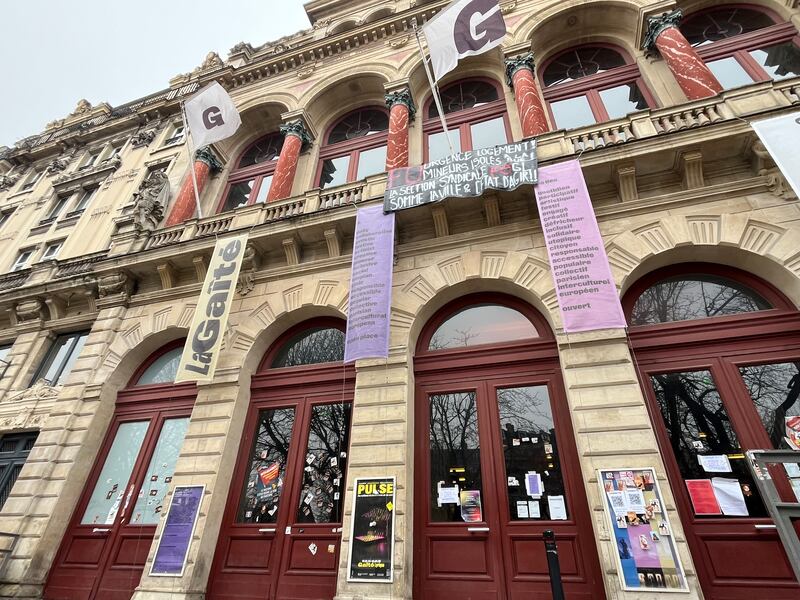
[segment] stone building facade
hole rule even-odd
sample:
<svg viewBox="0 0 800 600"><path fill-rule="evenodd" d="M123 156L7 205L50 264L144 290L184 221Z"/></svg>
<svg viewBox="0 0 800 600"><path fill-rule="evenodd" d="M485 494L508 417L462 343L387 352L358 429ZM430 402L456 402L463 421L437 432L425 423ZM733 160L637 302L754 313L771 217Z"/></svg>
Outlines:
<svg viewBox="0 0 800 600"><path fill-rule="evenodd" d="M463 61L440 85L452 134L461 150L537 137L540 164L580 159L630 328L568 335L564 332L531 188L433 204L398 213L389 359L291 365L281 353L309 332L339 330L346 319L355 215L359 206L382 202L387 170L438 158L443 139L413 32L447 3L416 0L314 0L305 6L313 27L260 47L239 43L224 60L212 52L195 71L172 79L169 88L120 107L81 101L73 113L0 153L0 449L2 494L0 596L12 598L327 598L549 597L541 530L556 527L568 598L655 598L657 585L625 591L618 570L619 549L598 482L598 470L654 467L691 598L790 598L798 589L777 536L757 507L748 518L695 516L687 490L682 429L661 412L668 392L658 377L676 372L703 388L702 418L713 422L693 441L736 459L736 449L768 447L771 433L762 411L772 396L756 397L748 369L773 364L773 388L793 391L800 380L790 369L800 358L800 204L749 124L800 107L800 12L796 0L755 0L750 4L637 0L502 0L501 7L509 32L501 48ZM558 436L559 475L569 514L568 520L513 530L503 498L503 442L488 432L497 420L491 390L546 389L548 435ZM460 426L477 438L488 532L444 531L431 521L430 398L452 399L465 390L479 419ZM216 238L247 230L250 238L215 378L197 386L168 382L169 358L186 336ZM393 583L348 582L353 479L394 475L396 483ZM341 487L327 519L302 519L303 467L315 406L342 406L345 432L338 432ZM242 516L255 463L250 455L266 417L291 406L297 429L282 462L287 498L275 517ZM167 578L148 575L163 524L148 495L166 505L175 485L206 485L183 576ZM211 80L226 86L244 121L236 136L189 156L179 103ZM439 348L431 341L454 314L500 305L515 329L522 314L535 340L463 332L461 348ZM737 298L700 316L685 297L644 317L640 298L668 291L675 282L706 285ZM168 422L180 429L172 456L161 446ZM189 167L196 171L203 216L197 218ZM768 416L800 415L791 401L783 404ZM104 467L112 457L123 476L118 483ZM696 396L683 419L699 421ZM114 443L128 434L129 458ZM86 518L98 505L109 516Z"/></svg>

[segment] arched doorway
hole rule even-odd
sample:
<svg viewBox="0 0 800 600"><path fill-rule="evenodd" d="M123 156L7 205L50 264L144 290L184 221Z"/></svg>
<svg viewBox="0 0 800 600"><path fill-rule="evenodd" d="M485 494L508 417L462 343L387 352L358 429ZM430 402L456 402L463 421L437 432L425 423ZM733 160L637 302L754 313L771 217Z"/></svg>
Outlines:
<svg viewBox="0 0 800 600"><path fill-rule="evenodd" d="M310 600L331 600L335 593L344 505L344 498L355 371L352 366L343 366L345 322L338 319L324 318L304 322L282 335L267 353L251 384L251 399L208 586L208 599L272 600L276 598L302 598Z"/></svg>
<svg viewBox="0 0 800 600"><path fill-rule="evenodd" d="M776 288L740 270L709 264L696 263L671 266L646 275L631 288L622 302L630 325L630 337L653 424L704 595L709 600L742 600L752 598L789 599L797 596L799 587L745 462L745 450L784 447L785 418L800 415L800 313ZM789 479L776 471L775 476L785 500L795 501ZM800 480L800 468L789 469Z"/></svg>
<svg viewBox="0 0 800 600"><path fill-rule="evenodd" d="M163 347L142 364L125 388L118 393L115 410L105 439L51 569L43 598L63 600L81 599L128 600L139 583L187 428L196 396L195 383L173 384L185 340L178 340Z"/></svg>
<svg viewBox="0 0 800 600"><path fill-rule="evenodd" d="M565 589L569 599L604 599L604 587L553 333L544 319L526 304L509 296L482 294L463 297L436 313L423 330L417 346L414 367L416 382L415 420L414 543L414 597L429 600L460 598L492 600L531 597L549 597L550 582L542 533L549 528L556 533Z"/></svg>

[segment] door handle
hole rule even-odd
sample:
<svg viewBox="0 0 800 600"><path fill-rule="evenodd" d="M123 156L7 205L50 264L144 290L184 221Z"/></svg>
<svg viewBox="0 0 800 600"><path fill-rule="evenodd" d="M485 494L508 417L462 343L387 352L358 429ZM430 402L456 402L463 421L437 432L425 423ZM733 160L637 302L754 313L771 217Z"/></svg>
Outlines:
<svg viewBox="0 0 800 600"><path fill-rule="evenodd" d="M276 532L276 528L261 528L257 531L260 533L272 533Z"/></svg>
<svg viewBox="0 0 800 600"><path fill-rule="evenodd" d="M93 528L92 533L106 533L110 532L110 528Z"/></svg>
<svg viewBox="0 0 800 600"><path fill-rule="evenodd" d="M487 527L469 527L466 529L470 532L489 532L491 528Z"/></svg>
<svg viewBox="0 0 800 600"><path fill-rule="evenodd" d="M755 529L760 530L775 529L778 527L774 524L756 524L754 525Z"/></svg>

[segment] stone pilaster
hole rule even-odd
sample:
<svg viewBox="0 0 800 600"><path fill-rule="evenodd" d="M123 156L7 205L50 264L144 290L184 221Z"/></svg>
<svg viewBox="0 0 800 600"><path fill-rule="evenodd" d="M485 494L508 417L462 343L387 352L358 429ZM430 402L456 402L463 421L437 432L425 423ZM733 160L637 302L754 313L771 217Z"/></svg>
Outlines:
<svg viewBox="0 0 800 600"><path fill-rule="evenodd" d="M695 100L714 96L723 90L722 86L704 62L678 28L682 17L681 9L676 9L670 12L666 12L659 16L652 16L647 18L647 31L643 45L644 49L650 52L658 52L664 60L684 93L689 100Z"/></svg>

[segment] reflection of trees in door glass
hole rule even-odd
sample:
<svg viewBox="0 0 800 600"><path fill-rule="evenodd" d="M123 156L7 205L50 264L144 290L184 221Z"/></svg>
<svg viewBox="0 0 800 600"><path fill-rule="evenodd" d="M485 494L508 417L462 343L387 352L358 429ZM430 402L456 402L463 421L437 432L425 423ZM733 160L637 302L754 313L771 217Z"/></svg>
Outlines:
<svg viewBox="0 0 800 600"><path fill-rule="evenodd" d="M800 395L800 362L785 362L787 363L770 364L741 367L739 370L751 397L774 448L790 448L784 439L786 435L785 426L785 417L800 416L800 403L798 399Z"/></svg>
<svg viewBox="0 0 800 600"><path fill-rule="evenodd" d="M630 320L632 325L642 325L731 315L766 310L772 307L764 299L754 292L735 282L719 277L703 275L693 275L663 280L650 287L636 300Z"/></svg>
<svg viewBox="0 0 800 600"><path fill-rule="evenodd" d="M475 392L459 392L446 394L434 394L430 396L430 425L431 517L433 521L447 521L462 522L460 507L454 503L446 503L439 505L439 488L457 486L461 490L482 490L476 396Z"/></svg>
<svg viewBox="0 0 800 600"><path fill-rule="evenodd" d="M756 488L745 462L744 454L722 400L709 370L700 370L674 373L658 374L651 376L655 394L678 466L684 479L708 479L715 476L736 478L743 487L743 492L750 516L766 516L766 510L757 495ZM729 456L732 473L708 473L700 466L698 455L723 455Z"/></svg>
<svg viewBox="0 0 800 600"><path fill-rule="evenodd" d="M341 362L344 358L344 333L336 328L322 328L318 327L303 331L292 338L282 346L272 363L272 368L287 367L316 364L330 362Z"/></svg>
<svg viewBox="0 0 800 600"><path fill-rule="evenodd" d="M347 403L319 405L313 407L309 430L309 435L303 474L303 484L300 495L297 516L297 521L301 523L342 523L342 517L344 481L350 429L351 404Z"/></svg>
<svg viewBox="0 0 800 600"><path fill-rule="evenodd" d="M260 411L257 432L246 473L246 477L237 515L237 523L276 523L279 501L283 487L291 437L295 416L294 408L283 408Z"/></svg>
<svg viewBox="0 0 800 600"><path fill-rule="evenodd" d="M548 391L546 385L497 389L497 401L504 457L507 495L510 520L550 519L547 497L565 495L563 476L559 460L559 452ZM529 495L525 483L525 475L530 472L535 472L541 476L544 492L538 500ZM518 502L525 502L524 511L518 511ZM535 517L537 507L540 515Z"/></svg>

